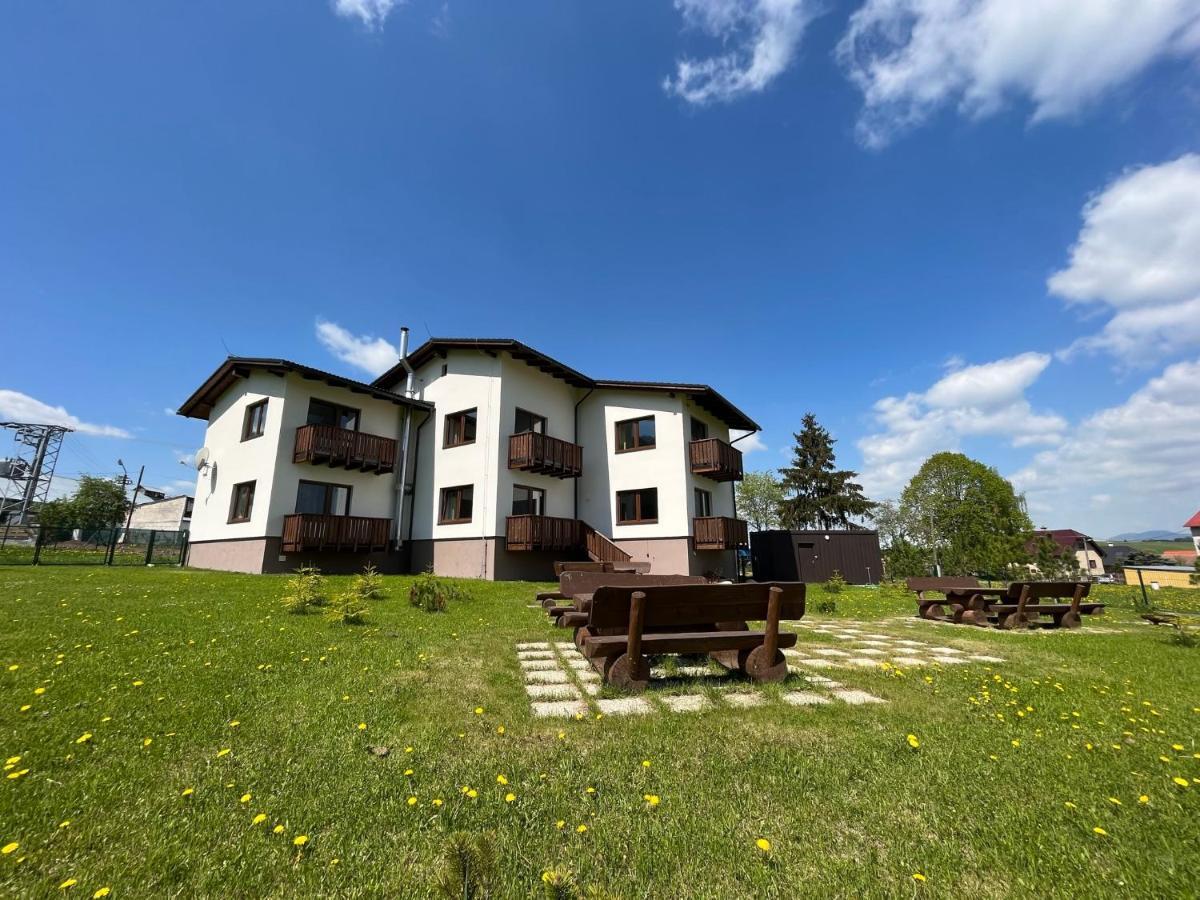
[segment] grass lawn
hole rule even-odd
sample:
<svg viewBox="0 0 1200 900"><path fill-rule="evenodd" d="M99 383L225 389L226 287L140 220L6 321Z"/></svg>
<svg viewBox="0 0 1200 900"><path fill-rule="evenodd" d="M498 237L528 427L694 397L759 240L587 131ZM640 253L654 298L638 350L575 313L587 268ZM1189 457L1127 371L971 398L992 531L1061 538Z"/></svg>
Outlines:
<svg viewBox="0 0 1200 900"><path fill-rule="evenodd" d="M435 615L408 606L406 578L385 578L388 597L373 604L368 626L350 627L281 611L282 578L185 571L62 566L0 568L0 757L8 761L0 789L0 896L91 896L108 887L112 896L435 896L450 833L494 831L496 896L525 897L544 891L543 872L567 872L590 897L1195 896L1200 889L1200 650L1179 646L1161 629L1135 623L1132 588L1100 589L1111 610L1078 633L1016 634L895 621L914 607L900 590L850 589L837 597L837 611L810 620L878 620L871 627L1003 659L1005 663L822 672L888 702L799 708L779 701L780 686L757 688L769 701L756 708L556 720L533 718L513 646L518 642L563 639L530 604L535 585L468 583L471 598ZM1164 605L1187 609L1200 592L1160 592ZM833 637L805 632L804 644L836 649Z"/></svg>

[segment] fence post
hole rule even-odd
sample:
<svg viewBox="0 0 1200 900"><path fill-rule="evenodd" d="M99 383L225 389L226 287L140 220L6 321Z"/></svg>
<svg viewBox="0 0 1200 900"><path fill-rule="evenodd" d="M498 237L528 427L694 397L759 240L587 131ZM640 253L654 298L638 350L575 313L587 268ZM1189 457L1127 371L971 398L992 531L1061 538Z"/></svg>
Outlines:
<svg viewBox="0 0 1200 900"><path fill-rule="evenodd" d="M105 565L112 566L115 553L115 548L117 540L117 530L114 526L110 532L110 538L107 550Z"/></svg>
<svg viewBox="0 0 1200 900"><path fill-rule="evenodd" d="M45 527L39 524L37 527L37 537L35 541L33 562L31 563L35 566L39 565Z"/></svg>
<svg viewBox="0 0 1200 900"><path fill-rule="evenodd" d="M148 566L151 564L154 545L155 543L155 537L157 533L155 530L151 530L145 557L144 564Z"/></svg>
<svg viewBox="0 0 1200 900"><path fill-rule="evenodd" d="M180 544L179 555L177 563L180 567L184 567L186 558L189 541L190 531L183 531L180 537Z"/></svg>

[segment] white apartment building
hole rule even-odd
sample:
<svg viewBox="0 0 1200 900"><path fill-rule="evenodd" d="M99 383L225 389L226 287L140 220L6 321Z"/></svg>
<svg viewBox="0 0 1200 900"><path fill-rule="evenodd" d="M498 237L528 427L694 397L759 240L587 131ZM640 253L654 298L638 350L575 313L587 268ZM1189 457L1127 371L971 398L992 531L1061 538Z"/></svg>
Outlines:
<svg viewBox="0 0 1200 900"><path fill-rule="evenodd" d="M406 356L406 331L398 364L369 385L284 360L231 357L179 408L182 415L206 420L204 464L198 474L187 563L196 567L249 572L284 572L310 562L327 571L352 571L370 561L386 572L419 572L491 579L548 579L555 560L582 559L649 561L651 573L736 575L736 550L747 543L746 523L736 518L733 483L742 477L741 453L730 442L730 431L756 432L757 424L708 385L595 380L513 339L433 338Z"/></svg>

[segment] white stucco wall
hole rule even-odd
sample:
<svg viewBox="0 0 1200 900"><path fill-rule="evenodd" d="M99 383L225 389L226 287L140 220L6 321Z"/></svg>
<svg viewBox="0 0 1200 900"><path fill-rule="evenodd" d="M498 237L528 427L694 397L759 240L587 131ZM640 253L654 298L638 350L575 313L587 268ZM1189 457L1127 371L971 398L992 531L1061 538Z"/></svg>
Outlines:
<svg viewBox="0 0 1200 900"><path fill-rule="evenodd" d="M688 486L686 497L689 509L689 527L688 534L692 533L690 520L696 516L694 488L710 491L713 499L712 516L734 516L733 482L719 483L703 476L692 474L690 467L690 455L685 455L684 464ZM704 422L708 427L708 436L729 442L729 428L689 399L683 402L685 414L684 429L685 445L690 444L691 436L690 419L695 418Z"/></svg>

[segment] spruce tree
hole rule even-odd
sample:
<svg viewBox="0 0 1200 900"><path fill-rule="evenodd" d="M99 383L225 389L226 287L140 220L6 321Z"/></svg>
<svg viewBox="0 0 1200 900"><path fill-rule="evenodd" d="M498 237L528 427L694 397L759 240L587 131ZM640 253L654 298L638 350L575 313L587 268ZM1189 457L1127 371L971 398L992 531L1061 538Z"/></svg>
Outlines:
<svg viewBox="0 0 1200 900"><path fill-rule="evenodd" d="M793 434L796 442L791 465L780 470L785 497L780 506L780 517L786 529L816 529L825 530L850 527L852 518L869 517L875 505L864 496L862 486L855 482L858 472L837 469L833 438L817 421L813 414L809 413L803 417L801 433Z"/></svg>

